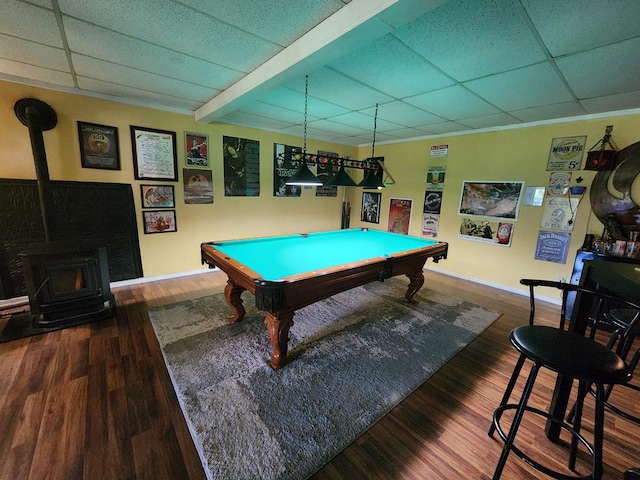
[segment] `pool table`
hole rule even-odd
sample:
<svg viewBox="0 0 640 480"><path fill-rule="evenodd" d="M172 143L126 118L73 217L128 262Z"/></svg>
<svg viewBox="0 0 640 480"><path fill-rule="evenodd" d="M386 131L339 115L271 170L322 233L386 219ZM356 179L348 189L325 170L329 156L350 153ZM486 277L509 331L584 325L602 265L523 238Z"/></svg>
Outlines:
<svg viewBox="0 0 640 480"><path fill-rule="evenodd" d="M411 303L424 282L423 268L428 258L436 262L447 257L448 243L433 240L364 228L247 239L201 243L201 263L218 268L227 274L228 280L225 290L225 298L233 311L230 322L240 321L245 315L241 294L246 290L254 294L256 308L265 311L265 320L272 348L271 366L278 369L285 365L288 345L288 333L296 310L343 291L375 281L382 281L393 276L405 274L410 280L405 297Z"/></svg>

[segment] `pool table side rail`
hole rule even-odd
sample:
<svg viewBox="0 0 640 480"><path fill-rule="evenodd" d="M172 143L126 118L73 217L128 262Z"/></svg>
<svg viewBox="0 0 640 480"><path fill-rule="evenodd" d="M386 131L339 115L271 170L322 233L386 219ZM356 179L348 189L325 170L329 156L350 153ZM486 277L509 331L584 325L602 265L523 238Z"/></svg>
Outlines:
<svg viewBox="0 0 640 480"><path fill-rule="evenodd" d="M236 261L207 243L201 244L202 262L219 268L228 275L230 281L254 294L257 309L273 312L286 310L293 311L346 290L394 276L420 273L429 257L435 260L446 259L449 245L443 241L431 246L396 253L389 257L378 257L365 261L360 261L288 277L283 280L273 281L263 279L259 274Z"/></svg>
<svg viewBox="0 0 640 480"><path fill-rule="evenodd" d="M299 276L295 281L279 282L271 282L258 279L255 294L256 307L261 310L274 312L282 310L294 311L344 291L373 282L400 275L412 275L421 273L428 259L432 257L446 258L448 246L446 243L431 247L417 254L386 258L379 257L374 261L360 262L349 268L336 268L329 272L318 275ZM381 275L390 260L391 270L387 274Z"/></svg>

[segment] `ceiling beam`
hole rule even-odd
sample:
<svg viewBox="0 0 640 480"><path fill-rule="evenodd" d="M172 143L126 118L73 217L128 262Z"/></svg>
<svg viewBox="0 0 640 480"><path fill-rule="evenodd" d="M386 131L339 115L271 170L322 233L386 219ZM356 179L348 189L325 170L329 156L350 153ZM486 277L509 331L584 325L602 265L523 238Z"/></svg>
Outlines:
<svg viewBox="0 0 640 480"><path fill-rule="evenodd" d="M330 61L390 32L395 28L438 6L448 0L353 0L295 41L266 62L220 93L195 111L195 121L210 123L273 89L283 86L325 65Z"/></svg>

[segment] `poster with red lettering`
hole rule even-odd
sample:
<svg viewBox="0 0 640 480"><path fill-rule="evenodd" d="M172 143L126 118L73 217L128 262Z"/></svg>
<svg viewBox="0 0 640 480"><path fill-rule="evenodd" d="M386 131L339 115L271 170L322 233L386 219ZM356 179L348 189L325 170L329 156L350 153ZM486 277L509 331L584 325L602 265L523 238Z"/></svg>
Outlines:
<svg viewBox="0 0 640 480"><path fill-rule="evenodd" d="M390 198L387 230L390 232L408 235L411 221L412 207L413 200L405 198Z"/></svg>

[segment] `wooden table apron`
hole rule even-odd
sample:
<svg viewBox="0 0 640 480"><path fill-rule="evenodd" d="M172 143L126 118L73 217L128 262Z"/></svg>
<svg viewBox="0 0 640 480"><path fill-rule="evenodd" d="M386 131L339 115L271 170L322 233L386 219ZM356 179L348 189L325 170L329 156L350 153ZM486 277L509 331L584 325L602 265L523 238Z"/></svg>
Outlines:
<svg viewBox="0 0 640 480"><path fill-rule="evenodd" d="M324 270L319 275L313 272L292 276L280 281L271 281L262 279L259 274L230 258L206 242L201 245L202 262L219 268L228 275L228 281L224 292L226 300L233 310L233 315L229 318L229 322L236 322L246 316L241 294L246 290L254 294L257 309L265 311L265 320L272 348L271 365L275 368L281 368L285 365L288 346L288 332L293 323L293 317L296 310L346 290L369 283L404 274L410 281L405 297L414 303L414 296L424 284L423 268L429 257L433 258L435 262L447 256L448 244L440 242L432 246L400 253L386 258L380 257Z"/></svg>
<svg viewBox="0 0 640 480"><path fill-rule="evenodd" d="M638 264L614 262L594 261L585 261L583 271L580 280L580 285L591 288L599 286L632 302L640 303L640 271L636 271ZM550 407L550 413L556 418L561 419L565 417L572 385L574 380L558 374ZM577 295L575 304L570 323L570 330L582 335L586 332L588 318L593 304L588 297ZM561 428L556 422L549 419L546 423L546 435L551 441L558 442Z"/></svg>

